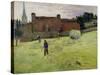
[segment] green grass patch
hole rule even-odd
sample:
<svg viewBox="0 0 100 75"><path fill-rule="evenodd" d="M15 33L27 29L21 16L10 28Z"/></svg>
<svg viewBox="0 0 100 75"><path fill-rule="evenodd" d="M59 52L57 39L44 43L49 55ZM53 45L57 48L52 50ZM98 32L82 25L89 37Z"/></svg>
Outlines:
<svg viewBox="0 0 100 75"><path fill-rule="evenodd" d="M26 42L22 42L17 45L19 46L15 46L14 49L14 61L15 73L20 73L35 72L58 71L74 70L87 69L92 69L97 68L97 32L95 31L91 31L93 32L84 33L81 37L81 38L77 40L73 40L68 37L64 37L56 38L46 39L49 45L49 55L45 56L44 57L43 50L43 43L44 39L43 38L41 43L37 42L39 41ZM79 63L76 62L78 61Z"/></svg>

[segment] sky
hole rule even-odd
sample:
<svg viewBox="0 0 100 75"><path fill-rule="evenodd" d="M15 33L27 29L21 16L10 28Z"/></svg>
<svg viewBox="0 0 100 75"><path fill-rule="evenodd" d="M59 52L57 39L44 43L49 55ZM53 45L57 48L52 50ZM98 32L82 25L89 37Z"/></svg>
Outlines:
<svg viewBox="0 0 100 75"><path fill-rule="evenodd" d="M43 3L33 2L24 2L25 4L25 9L28 21L31 21L31 14L32 12L37 14L35 15L38 16L46 16L50 17L48 16L52 17L56 17L57 14L60 14L61 16L61 18L69 18L70 19L83 14L85 12L91 12L95 14L97 14L97 7L95 6L90 6L76 5L62 4L47 3ZM21 1L15 1L14 8L14 19L20 19L21 20L23 12L23 2Z"/></svg>

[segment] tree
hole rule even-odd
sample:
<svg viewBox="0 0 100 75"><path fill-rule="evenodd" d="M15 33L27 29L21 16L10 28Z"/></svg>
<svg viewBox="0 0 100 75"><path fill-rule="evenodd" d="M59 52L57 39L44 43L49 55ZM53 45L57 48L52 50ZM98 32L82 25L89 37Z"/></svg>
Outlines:
<svg viewBox="0 0 100 75"><path fill-rule="evenodd" d="M94 17L94 14L92 13L84 12L83 17L85 22L91 21Z"/></svg>
<svg viewBox="0 0 100 75"><path fill-rule="evenodd" d="M76 17L77 21L80 25L80 29L82 30L85 29L85 24L84 23L91 21L95 18L93 17L96 17L93 13L85 12L84 11L83 15L78 16Z"/></svg>
<svg viewBox="0 0 100 75"><path fill-rule="evenodd" d="M17 47L18 43L18 39L22 36L22 31L20 29L21 24L20 20L16 20L16 24L15 33L16 45Z"/></svg>
<svg viewBox="0 0 100 75"><path fill-rule="evenodd" d="M83 16L79 16L77 17L77 21L80 25L80 29L82 30L85 29L84 21Z"/></svg>

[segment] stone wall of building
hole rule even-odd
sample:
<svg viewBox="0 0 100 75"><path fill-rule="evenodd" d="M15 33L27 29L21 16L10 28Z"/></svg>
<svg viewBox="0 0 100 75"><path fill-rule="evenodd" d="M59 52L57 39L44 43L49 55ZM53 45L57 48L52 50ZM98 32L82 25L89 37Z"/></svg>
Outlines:
<svg viewBox="0 0 100 75"><path fill-rule="evenodd" d="M67 32L73 29L80 30L80 26L76 21L71 19L72 20L66 19L61 19L60 15L57 15L57 17L47 17L43 16L37 17L33 12L32 14L32 22L25 24L22 29L23 33L23 35L21 39L24 41L25 40L26 41L30 41L34 39L36 39L37 35L41 35L39 36L43 38L48 37L54 37L58 36L58 33L61 28L62 30L62 32ZM64 34L67 35L67 33Z"/></svg>

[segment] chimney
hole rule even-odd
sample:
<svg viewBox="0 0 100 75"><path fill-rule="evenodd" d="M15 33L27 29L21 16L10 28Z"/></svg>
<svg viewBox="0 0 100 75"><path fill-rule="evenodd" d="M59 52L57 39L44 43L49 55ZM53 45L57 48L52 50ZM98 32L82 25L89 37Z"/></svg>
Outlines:
<svg viewBox="0 0 100 75"><path fill-rule="evenodd" d="M31 14L32 20L33 23L34 21L36 16L35 13L33 13Z"/></svg>
<svg viewBox="0 0 100 75"><path fill-rule="evenodd" d="M61 18L60 14L57 14L57 19L61 19Z"/></svg>

